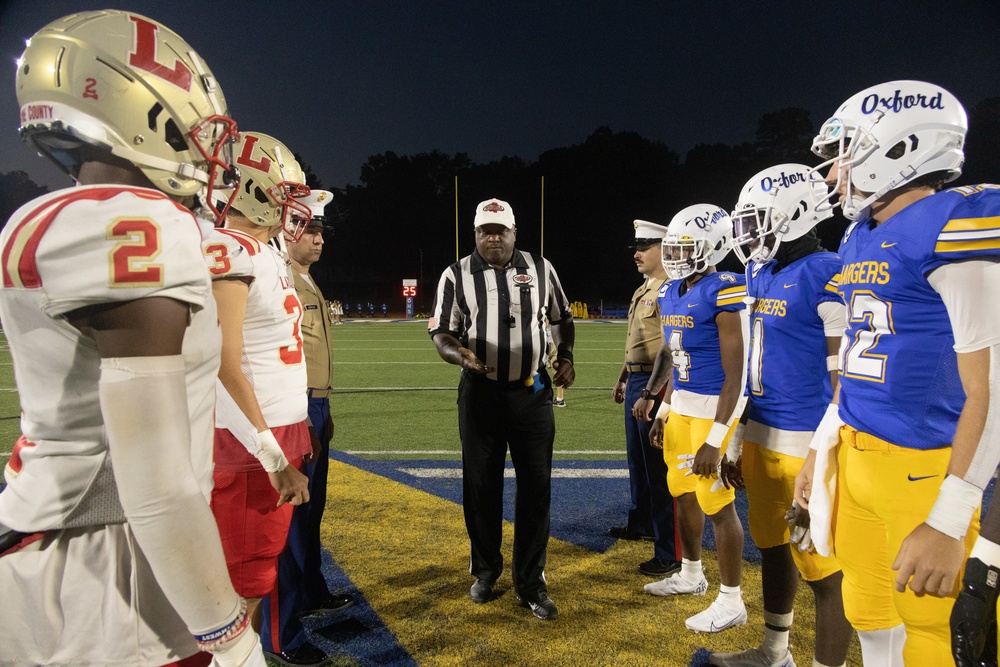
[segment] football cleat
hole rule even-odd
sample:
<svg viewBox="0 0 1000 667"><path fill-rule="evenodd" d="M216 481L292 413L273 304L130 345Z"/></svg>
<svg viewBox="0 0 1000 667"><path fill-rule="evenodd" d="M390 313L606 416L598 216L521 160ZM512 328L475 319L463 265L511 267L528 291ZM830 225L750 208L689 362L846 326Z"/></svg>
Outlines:
<svg viewBox="0 0 1000 667"><path fill-rule="evenodd" d="M644 587L645 592L649 594L664 597L683 594L698 595L703 595L707 592L708 584L704 576L701 576L699 580L695 582L690 582L682 576L680 572L678 572L658 582L647 584Z"/></svg>
<svg viewBox="0 0 1000 667"><path fill-rule="evenodd" d="M709 663L718 667L797 667L790 653L786 648L784 656L776 661L770 660L761 648L756 647L741 652L733 653L712 653L709 658Z"/></svg>
<svg viewBox="0 0 1000 667"><path fill-rule="evenodd" d="M747 614L745 606L741 599L738 608L727 607L718 597L706 610L687 619L685 624L688 629L696 632L713 633L722 631L729 628L741 626L747 623Z"/></svg>

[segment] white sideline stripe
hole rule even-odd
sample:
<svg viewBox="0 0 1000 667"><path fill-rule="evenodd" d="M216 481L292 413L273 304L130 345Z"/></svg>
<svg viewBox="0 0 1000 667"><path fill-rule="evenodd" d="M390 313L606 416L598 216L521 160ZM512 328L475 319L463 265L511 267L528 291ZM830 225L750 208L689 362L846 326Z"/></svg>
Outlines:
<svg viewBox="0 0 1000 667"><path fill-rule="evenodd" d="M553 468L551 474L551 478L572 479L586 479L597 478L601 479L628 478L628 469L611 469L603 468L583 469ZM462 470L457 468L400 468L399 471L421 478L438 478L453 479L462 477ZM504 468L504 478L515 478L516 470Z"/></svg>
<svg viewBox="0 0 1000 667"><path fill-rule="evenodd" d="M460 450L456 449L454 450L382 450L378 451L362 450L341 450L343 453L351 455L389 455L393 456L404 455L437 455L460 454ZM625 450L554 450L553 454L560 455L621 455Z"/></svg>

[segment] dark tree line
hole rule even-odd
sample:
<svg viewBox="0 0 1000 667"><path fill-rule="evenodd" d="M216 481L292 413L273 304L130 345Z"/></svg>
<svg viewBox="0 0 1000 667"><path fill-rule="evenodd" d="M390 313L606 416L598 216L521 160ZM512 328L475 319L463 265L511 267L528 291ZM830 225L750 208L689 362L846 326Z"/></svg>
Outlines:
<svg viewBox="0 0 1000 667"><path fill-rule="evenodd" d="M677 210L694 203L710 202L731 210L743 183L758 170L783 162L817 163L809 148L817 128L805 109L789 108L761 116L753 140L738 145L702 144L690 149L683 159L666 145L631 132L616 132L602 126L580 144L549 150L532 163L513 156L477 165L465 153L448 154L437 151L406 156L388 152L370 157L360 170L359 184L339 188L327 186L337 195L326 211L335 231L313 273L330 298L339 298L354 308L358 302L388 303L392 312L402 311L401 279L419 279L417 310L429 310L438 276L456 257L456 180L457 176L458 254L462 257L474 248L472 220L476 203L494 195L511 203L518 221L518 248L543 253L555 264L570 299L589 303L624 304L639 280L627 246L633 236L632 220L639 218L666 224ZM971 108L965 170L957 184L1000 181L1000 98L991 98ZM23 171L0 174L0 220L5 220L21 204L47 190L33 183ZM818 230L825 247L836 250L846 222L837 217ZM324 187L321 179L298 154L310 187ZM741 270L734 256L729 256L721 268Z"/></svg>

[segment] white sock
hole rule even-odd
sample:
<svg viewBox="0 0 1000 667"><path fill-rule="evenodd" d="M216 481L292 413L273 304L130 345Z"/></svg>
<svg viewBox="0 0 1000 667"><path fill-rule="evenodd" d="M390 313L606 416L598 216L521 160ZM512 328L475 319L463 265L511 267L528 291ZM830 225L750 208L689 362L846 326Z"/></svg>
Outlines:
<svg viewBox="0 0 1000 667"><path fill-rule="evenodd" d="M695 583L699 581L703 578L703 570L701 560L691 561L685 558L682 558L681 577L688 582Z"/></svg>
<svg viewBox="0 0 1000 667"><path fill-rule="evenodd" d="M859 631L858 635L861 646L864 666L872 667L905 667L903 659L903 647L905 643L906 635L904 625L900 624L892 628L874 631Z"/></svg>
<svg viewBox="0 0 1000 667"><path fill-rule="evenodd" d="M761 650L770 661L777 662L787 654L788 650L789 629L793 619L793 613L781 614L773 613L765 610L762 615L765 623L764 632L764 639L761 645Z"/></svg>
<svg viewBox="0 0 1000 667"><path fill-rule="evenodd" d="M741 590L740 586L731 587L724 585L720 585L720 591L717 600L722 603L725 607L733 609L739 608L742 604Z"/></svg>

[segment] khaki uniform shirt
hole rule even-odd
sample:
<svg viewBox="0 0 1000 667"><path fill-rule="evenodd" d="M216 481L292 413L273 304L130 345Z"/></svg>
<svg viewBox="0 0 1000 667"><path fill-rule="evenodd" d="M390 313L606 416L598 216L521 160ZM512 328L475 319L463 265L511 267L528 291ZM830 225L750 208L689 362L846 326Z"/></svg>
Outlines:
<svg viewBox="0 0 1000 667"><path fill-rule="evenodd" d="M629 307L626 346L626 359L627 370L649 372L663 343L660 315L657 298L658 291L665 281L657 278L645 278L643 283L634 293Z"/></svg>
<svg viewBox="0 0 1000 667"><path fill-rule="evenodd" d="M324 296L311 280L307 280L292 267L294 286L297 295L303 306L301 325L301 333L307 370L307 387L312 390L320 390L311 392L312 396L324 396L322 390L328 390L331 384L331 371L332 367L330 331L332 323Z"/></svg>

